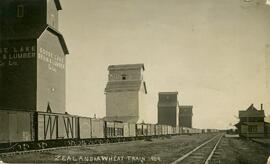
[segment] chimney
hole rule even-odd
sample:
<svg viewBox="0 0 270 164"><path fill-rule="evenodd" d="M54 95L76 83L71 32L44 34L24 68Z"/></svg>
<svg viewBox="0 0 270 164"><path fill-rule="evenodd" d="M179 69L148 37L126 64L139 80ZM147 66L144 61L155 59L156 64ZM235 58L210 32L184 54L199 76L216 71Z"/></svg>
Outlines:
<svg viewBox="0 0 270 164"><path fill-rule="evenodd" d="M261 110L263 110L263 104L261 104Z"/></svg>

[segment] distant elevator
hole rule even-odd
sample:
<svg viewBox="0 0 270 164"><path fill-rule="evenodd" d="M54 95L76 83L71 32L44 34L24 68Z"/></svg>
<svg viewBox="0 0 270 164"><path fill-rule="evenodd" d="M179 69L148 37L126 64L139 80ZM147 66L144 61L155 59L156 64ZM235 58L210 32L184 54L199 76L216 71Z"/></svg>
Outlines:
<svg viewBox="0 0 270 164"><path fill-rule="evenodd" d="M111 121L120 121L132 123L137 123L144 122L146 117L145 98L147 91L146 84L143 78L143 73L145 69L143 64L126 64L124 65L110 65L108 68L109 73L108 77L108 81L105 89L106 99L106 115L105 119Z"/></svg>
<svg viewBox="0 0 270 164"><path fill-rule="evenodd" d="M178 100L178 92L161 92L159 93L158 110L158 124L170 125L174 127L178 126L179 105Z"/></svg>
<svg viewBox="0 0 270 164"><path fill-rule="evenodd" d="M183 127L187 127L192 128L192 121L193 111L192 113L193 106L187 105L184 106L184 105L180 106L179 107L179 126Z"/></svg>

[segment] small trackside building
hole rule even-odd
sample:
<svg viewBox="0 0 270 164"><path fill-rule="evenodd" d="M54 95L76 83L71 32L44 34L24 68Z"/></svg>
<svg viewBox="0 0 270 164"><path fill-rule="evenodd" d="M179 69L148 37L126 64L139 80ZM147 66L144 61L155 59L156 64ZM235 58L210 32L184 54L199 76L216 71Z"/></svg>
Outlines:
<svg viewBox="0 0 270 164"><path fill-rule="evenodd" d="M105 89L106 99L106 115L105 120L110 121L120 121L130 123L140 123L145 122L146 118L145 97L147 93L146 84L143 78L144 64L125 64L123 65L110 65L108 68L109 73L108 77L108 81Z"/></svg>
<svg viewBox="0 0 270 164"><path fill-rule="evenodd" d="M178 126L179 105L178 98L178 92L159 92L158 109L158 124L167 125L173 126L174 127Z"/></svg>
<svg viewBox="0 0 270 164"><path fill-rule="evenodd" d="M257 138L266 137L267 135L268 123L264 122L264 120L265 114L263 109L263 105L261 105L261 110L257 110L254 106L253 104L249 106L247 110L241 111L239 111L239 117L240 121L235 126L237 127L239 134L239 136L247 138Z"/></svg>
<svg viewBox="0 0 270 164"><path fill-rule="evenodd" d="M179 107L179 126L181 127L185 127L192 128L192 121L193 111L192 113L193 106L187 105L182 105L180 106Z"/></svg>
<svg viewBox="0 0 270 164"><path fill-rule="evenodd" d="M59 0L1 0L0 9L0 28L0 100L0 109L6 110L33 111L65 113L65 65L66 61L65 57L69 53L64 39L62 35L58 30L58 11L62 9L61 5Z"/></svg>

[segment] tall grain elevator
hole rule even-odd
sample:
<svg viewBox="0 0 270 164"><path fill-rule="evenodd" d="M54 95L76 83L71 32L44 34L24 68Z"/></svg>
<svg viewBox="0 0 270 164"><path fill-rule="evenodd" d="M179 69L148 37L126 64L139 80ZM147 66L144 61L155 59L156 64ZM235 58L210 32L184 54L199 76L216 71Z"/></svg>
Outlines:
<svg viewBox="0 0 270 164"><path fill-rule="evenodd" d="M64 39L62 35L58 30L58 13L62 8L59 0L1 0L0 5L0 71L0 109L7 110L36 111L40 111L44 112L49 111L57 113L65 113L65 56L69 53Z"/></svg>
<svg viewBox="0 0 270 164"><path fill-rule="evenodd" d="M179 126L183 127L187 127L192 128L192 121L193 111L192 113L193 106L189 105L181 105L183 106L179 106Z"/></svg>
<svg viewBox="0 0 270 164"><path fill-rule="evenodd" d="M178 98L178 92L159 92L158 109L158 124L170 125L174 127L178 126L179 105Z"/></svg>
<svg viewBox="0 0 270 164"><path fill-rule="evenodd" d="M109 73L108 77L108 81L105 89L106 99L106 115L105 119L111 121L120 121L132 123L136 123L145 122L146 118L145 97L147 93L146 84L143 78L143 73L145 69L143 64L126 64L124 65L110 65L108 68Z"/></svg>

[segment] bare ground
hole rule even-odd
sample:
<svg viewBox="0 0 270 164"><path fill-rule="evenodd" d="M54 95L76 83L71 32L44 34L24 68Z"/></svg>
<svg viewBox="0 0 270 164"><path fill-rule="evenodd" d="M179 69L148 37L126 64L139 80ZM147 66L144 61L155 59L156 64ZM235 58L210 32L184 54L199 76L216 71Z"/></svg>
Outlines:
<svg viewBox="0 0 270 164"><path fill-rule="evenodd" d="M158 139L154 139L151 141L136 141L113 144L96 145L77 147L73 147L47 152L34 153L2 158L3 162L16 163L20 162L35 163L40 163L44 162L49 163L56 163L63 162L74 163L79 163L83 162L88 163L156 163L164 163L166 164L174 161L204 141L211 138L214 135L198 135L186 136L188 135L175 136L171 138ZM265 163L269 155L269 149L253 142L234 138L224 138L221 143L221 146L218 148L215 162L229 164L239 163L240 164L256 164Z"/></svg>

